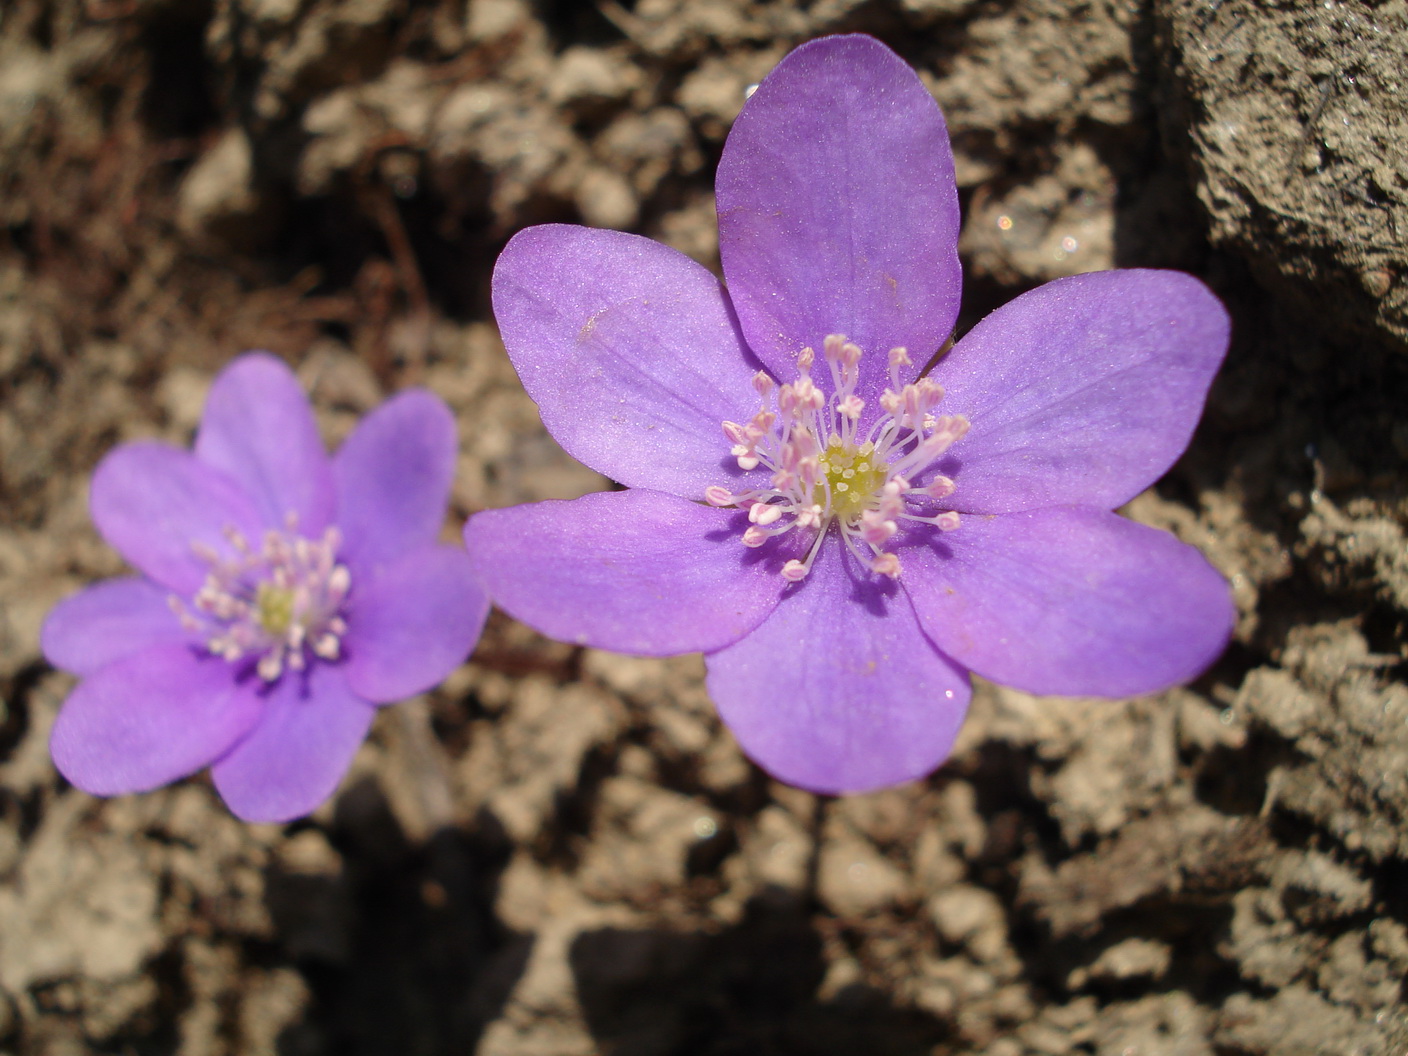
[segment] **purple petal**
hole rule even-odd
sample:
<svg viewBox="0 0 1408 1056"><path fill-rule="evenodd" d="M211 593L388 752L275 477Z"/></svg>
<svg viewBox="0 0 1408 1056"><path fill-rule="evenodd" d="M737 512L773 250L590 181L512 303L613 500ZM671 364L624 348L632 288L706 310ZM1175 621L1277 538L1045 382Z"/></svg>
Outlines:
<svg viewBox="0 0 1408 1056"><path fill-rule="evenodd" d="M711 508L657 492L635 490L591 494L571 502L553 501L483 512L471 518L465 529L466 546L475 569L494 602L511 615L553 638L621 652L658 656L716 649L732 643L756 627L776 604L785 582L778 575L784 557L742 546L738 512Z"/></svg>
<svg viewBox="0 0 1408 1056"><path fill-rule="evenodd" d="M1228 585L1197 550L1168 534L1098 509L1065 507L991 517L967 516L957 529L898 551L904 570L901 581L910 594L922 626L939 648L987 679L1039 694L1122 696L1151 692L1194 678L1218 657L1230 636L1235 615Z"/></svg>
<svg viewBox="0 0 1408 1056"><path fill-rule="evenodd" d="M838 36L803 44L780 62L743 107L725 144L716 179L722 264L734 306L751 348L783 380L791 380L798 350L809 345L820 355L825 336L841 332L864 350L860 395L872 400L886 384L888 349L906 345L918 369L947 338L958 311L961 277L957 251L959 212L952 154L942 113L913 70L882 44L866 36Z"/></svg>
<svg viewBox="0 0 1408 1056"><path fill-rule="evenodd" d="M708 657L708 687L722 717L748 755L777 778L813 791L831 794L871 790L923 776L938 766L950 751L966 711L971 688L965 671L937 652L921 632L907 598L895 588L878 585L869 571L857 574L855 564L834 538L826 542L809 575L757 630L736 644Z"/></svg>
<svg viewBox="0 0 1408 1056"><path fill-rule="evenodd" d="M959 485L948 503L957 510L998 513L1057 505L1089 505L1110 509L1123 504L1163 474L1185 449L1200 416L1209 386L1226 352L1230 322L1219 300L1192 276L1167 271L1123 270L1088 274L1053 281L1010 302L984 319L942 360L931 375L948 391L939 413L968 415L973 427L951 450L947 472Z"/></svg>
<svg viewBox="0 0 1408 1056"><path fill-rule="evenodd" d="M306 394L287 365L269 354L256 353L239 356L217 376L207 399L195 445L196 456L237 480L253 500L266 526L283 527L288 513L296 514L300 534L316 537L328 523L333 511L333 488L329 465Z"/></svg>
<svg viewBox="0 0 1408 1056"><path fill-rule="evenodd" d="M383 703L399 700L434 687L465 659L477 641L490 607L488 597L475 579L468 556L459 547L431 546L415 551L368 582L355 587L347 617L345 677L352 690L369 701Z"/></svg>
<svg viewBox="0 0 1408 1056"><path fill-rule="evenodd" d="M204 580L209 567L191 548L197 542L227 556L233 554L224 533L231 527L257 543L265 523L247 494L232 478L185 451L157 442L138 442L120 446L103 459L95 471L90 491L90 510L100 533L127 561L156 582L184 596L193 593Z"/></svg>
<svg viewBox="0 0 1408 1056"><path fill-rule="evenodd" d="M76 787L96 795L116 795L150 790L197 771L229 749L258 719L262 709L256 694L236 683L229 664L183 645L156 645L110 664L83 680L67 699L56 720L51 737L51 753L58 770Z"/></svg>
<svg viewBox="0 0 1408 1056"><path fill-rule="evenodd" d="M332 795L369 730L376 709L351 692L340 668L315 662L307 671L306 678L290 672L272 686L263 700L264 714L256 729L211 768L215 785L233 814L248 822L284 822L310 813Z"/></svg>
<svg viewBox="0 0 1408 1056"><path fill-rule="evenodd" d="M57 668L79 675L89 675L108 664L156 645L183 643L189 638L169 605L170 592L145 579L124 578L103 581L59 602L49 614L41 631L41 644L46 659Z"/></svg>
<svg viewBox="0 0 1408 1056"><path fill-rule="evenodd" d="M758 366L746 350L724 292L709 271L670 248L635 235L561 225L525 229L510 242L498 260L493 278L493 306L506 348L548 431L571 456L621 483L695 499L736 472L721 427L723 420L746 421L761 405L749 382Z"/></svg>
<svg viewBox="0 0 1408 1056"><path fill-rule="evenodd" d="M412 390L398 394L364 418L338 451L332 464L337 496L337 523L345 538L341 554L357 571L368 571L434 542L444 522L458 449L457 431L453 415L441 400L428 392Z"/></svg>

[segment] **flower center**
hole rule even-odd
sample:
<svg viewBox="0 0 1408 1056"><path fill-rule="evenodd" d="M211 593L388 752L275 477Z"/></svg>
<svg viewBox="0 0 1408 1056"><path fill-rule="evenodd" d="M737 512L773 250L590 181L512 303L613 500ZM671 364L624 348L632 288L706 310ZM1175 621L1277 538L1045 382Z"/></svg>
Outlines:
<svg viewBox="0 0 1408 1056"><path fill-rule="evenodd" d="M262 582L257 588L255 598L255 620L265 632L278 638L286 634L294 621L294 592L289 589L277 587L268 582Z"/></svg>
<svg viewBox="0 0 1408 1056"><path fill-rule="evenodd" d="M770 486L734 493L719 485L706 489L705 498L711 505L747 509L750 523L741 540L753 548L796 528L815 532L805 560L789 560L780 574L793 583L807 576L828 530L835 523L846 546L875 572L896 578L902 570L897 556L881 548L900 531L901 521L924 523L945 531L959 527L959 515L936 505L954 490L954 481L936 471L935 463L970 427L963 416L936 416L931 413L944 396L942 387L925 377L907 385L899 382L899 370L911 363L905 348L892 349L889 356L891 386L880 397L882 412L862 435L858 424L865 402L855 393L861 349L841 335L829 335L823 347L832 380L832 395L827 399L809 376L816 356L810 347L798 354L798 380L775 388L772 377L761 372L752 380L763 406L747 424L722 423L740 468L746 471L762 466L771 471Z"/></svg>
<svg viewBox="0 0 1408 1056"><path fill-rule="evenodd" d="M210 652L232 662L257 658L256 670L267 683L277 680L286 669L304 670L309 654L327 661L338 660L347 625L341 613L351 584L347 567L335 559L342 535L330 526L317 541L296 534L296 516L289 514L286 531L268 530L258 551L236 529L225 530L236 556L227 559L203 544L193 544L193 550L210 568L203 585L188 604L173 594L169 603L186 630L199 637Z"/></svg>
<svg viewBox="0 0 1408 1056"><path fill-rule="evenodd" d="M819 467L826 481L819 481L813 496L816 503L824 505L829 492L831 509L837 517L846 520L852 519L863 511L887 480L884 464L878 466L875 461L875 445L869 441L859 446L846 443L838 434L832 434L819 456Z"/></svg>

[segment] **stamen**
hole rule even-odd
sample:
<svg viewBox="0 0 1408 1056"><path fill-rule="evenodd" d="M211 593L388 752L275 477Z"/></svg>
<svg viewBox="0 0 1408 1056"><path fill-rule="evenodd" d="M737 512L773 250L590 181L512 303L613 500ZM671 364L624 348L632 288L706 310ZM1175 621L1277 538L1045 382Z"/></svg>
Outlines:
<svg viewBox="0 0 1408 1056"><path fill-rule="evenodd" d="M937 475L923 490L924 494L933 499L942 499L953 493L955 485L952 479L942 475Z"/></svg>
<svg viewBox="0 0 1408 1056"><path fill-rule="evenodd" d="M787 562L781 571L781 576L789 582L800 582L809 573L809 566L798 560L792 559Z"/></svg>
<svg viewBox="0 0 1408 1056"><path fill-rule="evenodd" d="M704 495L706 501L711 505L722 508L736 505L737 501L736 497L725 488L717 485L706 487Z"/></svg>
<svg viewBox="0 0 1408 1056"><path fill-rule="evenodd" d="M898 557L892 553L879 553L870 564L870 570L893 579L897 579L901 572L901 566Z"/></svg>
<svg viewBox="0 0 1408 1056"><path fill-rule="evenodd" d="M774 522L782 516L782 509L775 505L763 503L756 503L749 508L749 521L755 524L765 526Z"/></svg>
<svg viewBox="0 0 1408 1056"><path fill-rule="evenodd" d="M898 533L898 526L895 521L886 517L880 510L867 510L862 514L860 534L865 541L875 546L882 546L892 537Z"/></svg>
<svg viewBox="0 0 1408 1056"><path fill-rule="evenodd" d="M771 536L772 534L754 525L745 530L742 539L743 544L751 548L756 548L762 546Z"/></svg>
<svg viewBox="0 0 1408 1056"><path fill-rule="evenodd" d="M260 659L257 665L257 670L261 678L266 682L271 682L276 680L282 672L283 662L283 649L280 644Z"/></svg>

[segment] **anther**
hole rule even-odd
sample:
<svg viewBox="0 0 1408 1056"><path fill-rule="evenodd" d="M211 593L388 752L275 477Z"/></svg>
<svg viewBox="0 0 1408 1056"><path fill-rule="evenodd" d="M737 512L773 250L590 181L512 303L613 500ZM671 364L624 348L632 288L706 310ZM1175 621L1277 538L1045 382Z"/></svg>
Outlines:
<svg viewBox="0 0 1408 1056"><path fill-rule="evenodd" d="M898 557L892 553L879 553L871 562L870 567L872 571L896 580L901 572L901 566Z"/></svg>
<svg viewBox="0 0 1408 1056"><path fill-rule="evenodd" d="M934 499L942 499L953 493L955 486L953 480L946 476L938 475L926 486L922 490L927 497Z"/></svg>
<svg viewBox="0 0 1408 1056"><path fill-rule="evenodd" d="M751 523L762 526L772 524L782 516L782 509L778 506L765 503L756 503L749 509L748 516Z"/></svg>
<svg viewBox="0 0 1408 1056"><path fill-rule="evenodd" d="M712 485L705 488L704 499L711 505L717 507L730 507L736 504L735 496L725 488L717 485Z"/></svg>
<svg viewBox="0 0 1408 1056"><path fill-rule="evenodd" d="M798 582L805 578L809 571L808 567L795 558L786 562L780 573L783 579L793 583Z"/></svg>

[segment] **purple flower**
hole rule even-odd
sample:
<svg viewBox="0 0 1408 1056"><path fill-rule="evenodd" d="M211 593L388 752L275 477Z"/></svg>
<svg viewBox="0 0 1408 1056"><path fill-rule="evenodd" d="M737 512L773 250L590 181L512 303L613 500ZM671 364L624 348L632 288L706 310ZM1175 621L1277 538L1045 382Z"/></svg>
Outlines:
<svg viewBox="0 0 1408 1056"><path fill-rule="evenodd" d="M480 513L465 528L472 560L495 601L512 615L559 639L646 656L704 651L711 695L747 754L780 779L824 793L869 790L926 774L949 753L970 697L969 672L1035 693L1117 696L1153 691L1196 676L1224 649L1234 617L1227 585L1192 546L1110 512L1158 479L1185 449L1228 341L1228 318L1216 298L1189 275L1132 269L1061 279L1020 297L979 323L924 377L919 372L952 330L959 303L958 200L944 118L912 69L872 38L845 35L814 41L787 55L743 107L724 148L716 183L725 289L708 271L669 248L633 235L561 225L525 229L506 248L494 272L494 307L508 351L547 428L571 455L631 489Z"/></svg>
<svg viewBox="0 0 1408 1056"><path fill-rule="evenodd" d="M308 401L288 367L266 354L241 356L217 377L207 402L193 453L153 441L125 444L102 460L91 483L91 511L98 530L143 576L104 581L59 604L45 621L41 644L50 662L83 678L57 715L50 745L55 765L76 787L101 796L146 791L210 766L217 789L235 814L249 821L283 821L308 813L332 794L369 729L377 706L432 688L463 660L481 631L489 605L461 548L438 544L457 452L455 421L441 400L423 391L402 392L364 419L331 460L324 451Z"/></svg>

